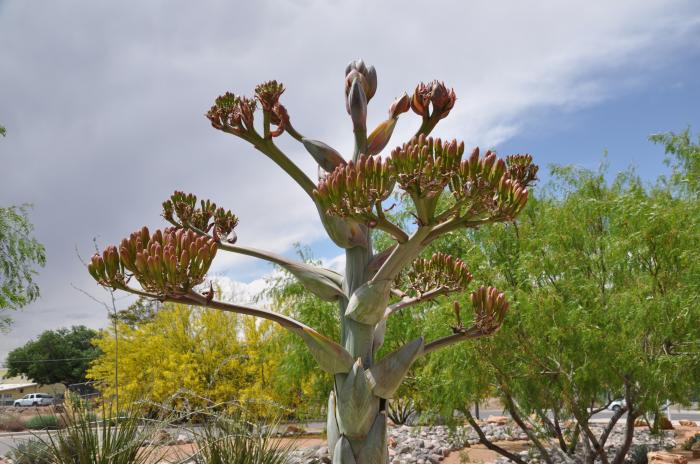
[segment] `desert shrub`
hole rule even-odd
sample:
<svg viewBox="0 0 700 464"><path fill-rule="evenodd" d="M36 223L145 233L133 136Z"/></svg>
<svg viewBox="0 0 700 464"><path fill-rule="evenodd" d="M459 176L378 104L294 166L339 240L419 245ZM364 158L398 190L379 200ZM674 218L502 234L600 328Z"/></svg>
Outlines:
<svg viewBox="0 0 700 464"><path fill-rule="evenodd" d="M407 424L410 418L415 415L416 411L412 400L404 398L396 398L389 403L388 412L388 416L395 424L400 425Z"/></svg>
<svg viewBox="0 0 700 464"><path fill-rule="evenodd" d="M651 450L645 445L640 445L633 447L630 451L628 459L632 464L648 464L648 454Z"/></svg>
<svg viewBox="0 0 700 464"><path fill-rule="evenodd" d="M26 426L24 422L16 415L4 415L0 417L0 430L11 432L17 432L26 430Z"/></svg>
<svg viewBox="0 0 700 464"><path fill-rule="evenodd" d="M198 464L285 464L290 462L290 446L282 443L280 439L274 435L274 426L269 424L261 425L253 425L244 420L241 416L215 417L203 424L200 432L196 434L195 439L198 451L193 457L193 463Z"/></svg>
<svg viewBox="0 0 700 464"><path fill-rule="evenodd" d="M700 433L696 433L696 434L690 437L684 442L682 446L683 450L690 451L695 443L700 442Z"/></svg>
<svg viewBox="0 0 700 464"><path fill-rule="evenodd" d="M14 447L8 454L8 457L11 458L14 464L52 464L50 451L48 445L40 440L31 437L29 440L21 442Z"/></svg>
<svg viewBox="0 0 700 464"><path fill-rule="evenodd" d="M51 457L51 464L144 464L148 462L159 462L160 447L149 446L149 440L153 432L153 427L148 424L142 424L139 420L132 418L115 421L109 417L108 406L103 407L102 416L99 427L95 427L95 412L83 404L66 402L65 427L57 430L48 432L47 437L36 437L46 445Z"/></svg>
<svg viewBox="0 0 700 464"><path fill-rule="evenodd" d="M59 425L59 421L57 416L53 415L38 415L30 418L26 423L26 428L33 430L38 430L57 429Z"/></svg>

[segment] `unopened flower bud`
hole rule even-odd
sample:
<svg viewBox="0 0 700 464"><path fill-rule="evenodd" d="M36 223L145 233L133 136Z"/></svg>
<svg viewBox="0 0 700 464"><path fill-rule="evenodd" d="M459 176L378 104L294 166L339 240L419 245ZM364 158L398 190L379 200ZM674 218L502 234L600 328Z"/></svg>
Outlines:
<svg viewBox="0 0 700 464"><path fill-rule="evenodd" d="M397 118L401 114L407 112L411 107L411 99L405 91L402 96L398 97L391 105L389 110L389 114L391 118Z"/></svg>

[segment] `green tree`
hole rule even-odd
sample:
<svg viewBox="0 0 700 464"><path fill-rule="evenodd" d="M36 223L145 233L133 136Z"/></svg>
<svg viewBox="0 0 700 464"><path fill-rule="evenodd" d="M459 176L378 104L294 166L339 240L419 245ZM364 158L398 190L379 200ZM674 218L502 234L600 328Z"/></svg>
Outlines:
<svg viewBox="0 0 700 464"><path fill-rule="evenodd" d="M9 376L23 375L35 382L46 385L48 384L61 383L67 386L86 382L86 372L90 363L100 355L100 350L92 345L92 340L97 336L97 332L84 326L74 326L69 329L63 328L43 332L38 338L27 343L23 346L12 350L8 355L6 361Z"/></svg>
<svg viewBox="0 0 700 464"><path fill-rule="evenodd" d="M36 239L32 237L33 227L28 219L27 212L28 207L24 205L19 207L15 206L0 208L0 311L15 310L24 306L35 300L39 295L39 289L34 279L36 273L35 266L43 266L46 260L45 249ZM11 322L10 316L3 315L0 319L0 328L6 329Z"/></svg>
<svg viewBox="0 0 700 464"><path fill-rule="evenodd" d="M672 132L650 135L650 140L655 143L663 145L667 154L666 162L672 169L672 175L670 181L670 185L675 188L683 194L689 194L696 197L700 192L700 135L698 135L698 142L694 143L690 127L679 133Z"/></svg>
<svg viewBox="0 0 700 464"><path fill-rule="evenodd" d="M557 166L553 171L555 182L537 200L531 201L518 222L504 228L484 228L472 233L477 251L457 235L435 245L441 249L470 251L472 271L488 282L508 290L514 305L501 331L492 338L439 353L429 359L421 374L426 399L442 405L444 410L460 409L475 426L468 409L473 402L491 395L500 396L507 410L550 463L553 459L547 450L548 444L529 428L529 415L537 415L540 429L556 438L562 453L572 454L577 443L583 442L587 462L608 460L602 451L611 429L626 411L626 438L613 460L622 463L630 445L635 418L656 413L666 400L687 402L698 377L700 321L698 277L700 225L697 204L662 187L645 188L632 173L623 173L608 185L603 170L596 172ZM615 414L601 434L595 435L589 421L597 409L604 407L611 395L624 397L628 405ZM429 313L428 328L449 317L450 309L445 307ZM446 372L442 382L431 382L438 371ZM568 430L563 423L569 418L575 419Z"/></svg>
<svg viewBox="0 0 700 464"><path fill-rule="evenodd" d="M203 414L210 408L231 408L238 411L242 408L253 414L272 413L279 414L273 383L272 373L277 363L277 357L269 355L268 346L272 325L268 320L258 324L251 318L244 319L235 314L170 303L166 303L151 317L134 326L122 321L117 324L119 347L118 355L119 379L118 392L127 403L147 400L183 414ZM93 343L103 354L91 364L88 374L89 378L98 382L100 390L106 398L117 394L114 371L117 350L114 332L110 329L101 332Z"/></svg>

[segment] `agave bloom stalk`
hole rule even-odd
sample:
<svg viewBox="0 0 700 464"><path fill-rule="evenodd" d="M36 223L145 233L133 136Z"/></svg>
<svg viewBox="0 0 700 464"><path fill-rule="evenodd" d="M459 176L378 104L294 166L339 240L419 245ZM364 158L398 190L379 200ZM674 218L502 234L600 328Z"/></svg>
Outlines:
<svg viewBox="0 0 700 464"><path fill-rule="evenodd" d="M367 135L367 105L377 91L377 70L358 59L347 66L344 84L346 109L351 120L355 145L352 155L344 156L326 143L302 136L293 126L288 112L280 101L285 86L273 80L258 85L252 98L228 92L216 99L207 116L214 128L247 141L285 171L307 194L314 203L330 240L346 252L346 268L343 274L235 243L238 217L207 199L198 201L196 195L176 192L163 203L163 216L173 227L152 233L145 227L93 257L87 269L100 285L162 300L185 303L269 319L302 337L321 369L334 377L334 388L328 399L327 440L335 464L376 464L388 461L386 425L388 405L416 358L461 341L489 335L499 329L509 307L504 294L491 287L480 287L470 294L471 316L463 316L460 302L473 277L463 260L440 253L422 258L424 248L441 235L494 223L514 220L526 205L529 186L536 180L537 168L530 155L513 155L501 160L492 151L481 155L477 147L466 157L464 142L429 137L438 122L448 116L456 101L455 91L437 81L419 84L411 97L406 92L390 105L389 117ZM342 336L335 341L292 318L268 310L218 301L204 283L208 268L219 251L237 253L259 258L282 266L320 299L337 302ZM427 342L420 336L379 360L377 354L392 316L402 309L451 294L455 295L456 326L445 328L445 336ZM407 194L414 206L415 227L408 231L386 218L383 202L398 188ZM313 182L274 142L285 133L301 143L318 164L319 182ZM411 109L422 119L414 137L382 156L381 151L388 146L399 117ZM373 230L382 230L397 242L386 250L375 250L372 243Z"/></svg>

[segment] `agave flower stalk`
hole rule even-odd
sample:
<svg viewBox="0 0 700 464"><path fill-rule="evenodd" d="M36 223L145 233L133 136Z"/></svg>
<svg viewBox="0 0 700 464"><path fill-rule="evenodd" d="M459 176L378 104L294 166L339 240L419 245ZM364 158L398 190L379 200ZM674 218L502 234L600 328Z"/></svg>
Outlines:
<svg viewBox="0 0 700 464"><path fill-rule="evenodd" d="M358 59L346 67L345 102L353 129L354 151L346 157L327 143L305 137L292 127L289 114L280 101L285 87L275 80L257 86L253 98L227 92L216 99L207 116L214 128L248 142L282 168L309 196L314 203L330 240L347 253L344 274L237 244L237 216L208 200L198 200L195 195L176 192L163 203L163 216L173 227L151 233L145 227L93 257L87 269L100 285L166 301L174 301L268 319L302 337L321 369L334 377L334 390L329 394L327 427L328 443L335 464L374 464L387 462L387 406L415 360L431 352L462 341L493 334L501 325L509 307L504 294L491 287L480 287L470 294L471 317L462 313L462 297L473 277L463 260L440 253L427 258L420 255L429 243L442 235L488 224L514 220L526 205L529 186L536 180L537 168L530 155L517 154L500 160L495 153L473 150L466 156L463 142L430 137L438 122L448 116L456 101L455 92L438 81L418 84L412 96L404 93L390 105L388 118L367 135L367 105L377 92L377 70ZM213 260L219 252L239 253L268 261L283 267L311 292L324 300L337 302L342 337L336 341L286 315L259 308L217 301L204 279ZM421 336L380 359L376 356L393 315L406 307L454 294L456 325L446 328L444 337L426 342ZM285 133L300 142L318 164L319 184L314 183L274 142ZM408 232L385 216L384 204L396 188L404 192L414 205L415 226ZM411 109L422 118L416 136L382 156L381 152L388 146L399 116ZM375 229L388 233L396 243L384 250L374 250L371 236Z"/></svg>

